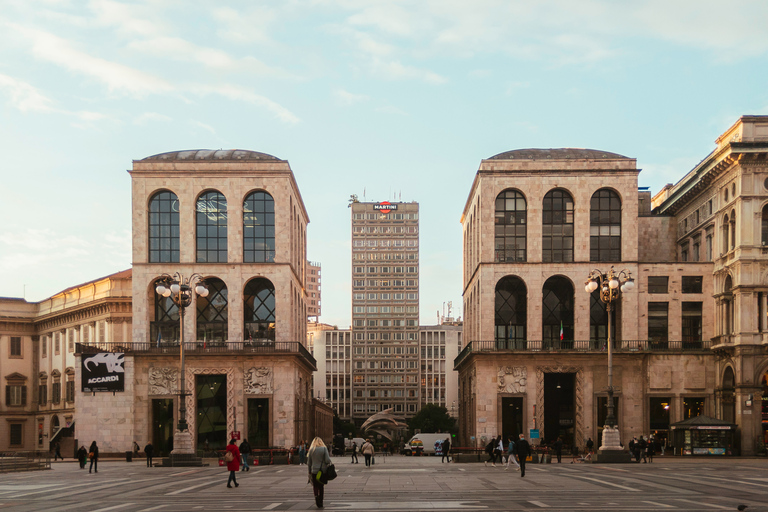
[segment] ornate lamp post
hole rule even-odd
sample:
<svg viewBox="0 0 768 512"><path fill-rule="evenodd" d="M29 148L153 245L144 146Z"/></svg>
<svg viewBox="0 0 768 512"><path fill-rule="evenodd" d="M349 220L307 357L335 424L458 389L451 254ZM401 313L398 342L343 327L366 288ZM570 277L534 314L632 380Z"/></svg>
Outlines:
<svg viewBox="0 0 768 512"><path fill-rule="evenodd" d="M607 274L597 269L591 271L585 283L585 291L591 295L599 286L600 290L600 299L606 306L608 317L608 380L607 415L603 433L601 450L623 450L620 444L620 437L615 415L614 403L613 374L613 350L612 319L613 303L618 301L621 297L623 292L629 291L634 288L634 281L629 270L614 271L614 267L612 266Z"/></svg>
<svg viewBox="0 0 768 512"><path fill-rule="evenodd" d="M190 432L188 427L186 409L186 401L185 368L184 327L184 310L192 304L193 292L202 297L206 297L209 292L201 275L195 273L187 278L177 272L172 276L164 273L159 280L155 290L157 294L163 297L170 298L179 309L180 317L180 379L179 400L179 413L177 427L174 437L174 449L172 453L178 453L191 454L195 453Z"/></svg>

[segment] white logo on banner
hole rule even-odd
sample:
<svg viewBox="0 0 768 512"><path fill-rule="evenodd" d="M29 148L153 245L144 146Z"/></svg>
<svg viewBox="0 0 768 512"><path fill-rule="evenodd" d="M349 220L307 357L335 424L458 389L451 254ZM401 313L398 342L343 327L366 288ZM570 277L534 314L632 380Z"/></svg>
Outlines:
<svg viewBox="0 0 768 512"><path fill-rule="evenodd" d="M109 373L124 373L124 369L122 366L124 362L124 353L99 353L93 357L89 358L84 361L84 366L89 372L92 371L88 366L89 363L93 363L97 366L100 364L105 364Z"/></svg>

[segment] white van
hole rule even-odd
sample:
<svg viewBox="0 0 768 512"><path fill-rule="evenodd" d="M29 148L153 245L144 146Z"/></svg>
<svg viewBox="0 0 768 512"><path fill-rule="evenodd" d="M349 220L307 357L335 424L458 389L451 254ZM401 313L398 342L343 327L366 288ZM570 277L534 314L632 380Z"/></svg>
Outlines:
<svg viewBox="0 0 768 512"><path fill-rule="evenodd" d="M365 441L365 439L357 437L351 439L345 438L345 448L347 452L351 452L352 448L353 442L357 444L358 455L359 453L360 455L360 450L362 446Z"/></svg>
<svg viewBox="0 0 768 512"><path fill-rule="evenodd" d="M413 441L419 439L423 444L423 454L434 455L436 454L436 443L442 443L444 439L450 438L450 433L419 433L410 438L407 443L410 447Z"/></svg>

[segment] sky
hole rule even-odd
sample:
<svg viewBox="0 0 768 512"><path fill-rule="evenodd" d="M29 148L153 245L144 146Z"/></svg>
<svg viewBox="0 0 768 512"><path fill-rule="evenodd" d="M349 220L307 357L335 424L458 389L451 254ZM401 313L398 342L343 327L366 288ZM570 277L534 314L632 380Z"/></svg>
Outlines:
<svg viewBox="0 0 768 512"><path fill-rule="evenodd" d="M639 185L658 192L664 184L677 181L714 149L714 140L742 115L768 114L768 2L672 1L646 1L356 0L206 1L0 0L0 196L7 216L0 226L0 296L42 300L64 289L131 267L130 169L133 160L164 152L188 149L248 149L270 154L290 162L309 214L308 258L322 265L322 322L349 327L351 314L350 194L368 201L399 200L420 202L420 323L434 325L446 302L453 302L453 316L462 316L462 211L481 160L511 149L573 147L601 149L638 159Z"/></svg>

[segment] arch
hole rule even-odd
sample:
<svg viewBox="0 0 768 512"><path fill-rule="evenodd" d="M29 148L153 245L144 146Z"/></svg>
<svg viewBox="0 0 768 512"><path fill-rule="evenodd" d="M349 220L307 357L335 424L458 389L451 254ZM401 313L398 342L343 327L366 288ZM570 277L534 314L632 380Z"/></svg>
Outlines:
<svg viewBox="0 0 768 512"><path fill-rule="evenodd" d="M730 220L730 249L735 249L736 245L736 214L735 210L732 210Z"/></svg>
<svg viewBox="0 0 768 512"><path fill-rule="evenodd" d="M55 414L51 416L50 429L50 438L51 440L56 433L57 433L60 428L60 421L58 417L59 416Z"/></svg>
<svg viewBox="0 0 768 512"><path fill-rule="evenodd" d="M524 344L527 338L527 288L523 280L516 276L505 276L497 282L495 290L495 340L498 348L525 348Z"/></svg>
<svg viewBox="0 0 768 512"><path fill-rule="evenodd" d="M621 261L621 232L622 226L621 222L622 204L621 199L615 190L607 188L601 188L592 195L590 202L590 261Z"/></svg>
<svg viewBox="0 0 768 512"><path fill-rule="evenodd" d="M567 277L557 275L547 279L542 288L542 339L544 347L552 347L559 346L563 348L573 344L574 324L574 285Z"/></svg>
<svg viewBox="0 0 768 512"><path fill-rule="evenodd" d="M275 254L275 208L274 199L267 191L257 190L248 194L244 200L243 209L243 259L244 263L263 262L274 262Z"/></svg>
<svg viewBox="0 0 768 512"><path fill-rule="evenodd" d="M725 214L723 218L722 229L722 253L725 254L729 251L729 229L730 228L729 215Z"/></svg>
<svg viewBox="0 0 768 512"><path fill-rule="evenodd" d="M768 204L762 207L761 224L761 246L768 246Z"/></svg>
<svg viewBox="0 0 768 512"><path fill-rule="evenodd" d="M721 391L721 414L723 420L733 423L735 422L735 386L736 382L735 378L735 374L732 366L728 365L723 371Z"/></svg>
<svg viewBox="0 0 768 512"><path fill-rule="evenodd" d="M196 300L197 320L197 341L214 342L222 343L228 340L228 290L226 284L220 279L216 277L205 278L205 284L208 289L209 293L206 297L198 296Z"/></svg>
<svg viewBox="0 0 768 512"><path fill-rule="evenodd" d="M572 195L565 189L556 188L551 190L544 196L542 206L542 261L546 263L551 262L572 262L574 258L574 203Z"/></svg>
<svg viewBox="0 0 768 512"><path fill-rule="evenodd" d="M180 246L179 235L180 231L179 210L179 202L176 194L168 190L160 190L151 195L148 204L148 262L153 263L178 263L180 259Z"/></svg>
<svg viewBox="0 0 768 512"><path fill-rule="evenodd" d="M218 263L227 262L227 201L225 196L217 190L209 190L200 194L196 201L196 262L201 263Z"/></svg>
<svg viewBox="0 0 768 512"><path fill-rule="evenodd" d="M257 339L275 341L276 308L275 299L275 287L269 279L260 277L252 279L246 283L244 290L244 334L250 340Z"/></svg>
<svg viewBox="0 0 768 512"><path fill-rule="evenodd" d="M523 194L518 189L506 189L497 196L495 202L495 262L525 262L527 258L526 248L527 242L527 203Z"/></svg>

